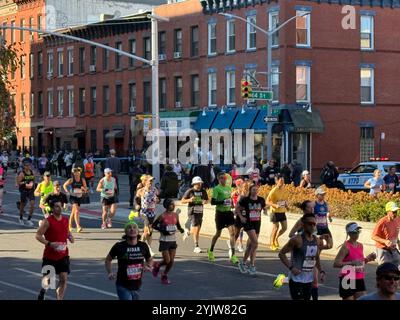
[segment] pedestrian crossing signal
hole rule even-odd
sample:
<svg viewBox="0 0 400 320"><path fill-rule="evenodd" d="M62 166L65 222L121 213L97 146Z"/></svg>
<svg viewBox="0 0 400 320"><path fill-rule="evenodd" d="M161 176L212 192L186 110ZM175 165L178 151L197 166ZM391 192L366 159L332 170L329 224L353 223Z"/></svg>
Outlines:
<svg viewBox="0 0 400 320"><path fill-rule="evenodd" d="M241 94L242 98L247 99L251 99L252 97L252 86L251 82L245 79L242 79L241 82Z"/></svg>

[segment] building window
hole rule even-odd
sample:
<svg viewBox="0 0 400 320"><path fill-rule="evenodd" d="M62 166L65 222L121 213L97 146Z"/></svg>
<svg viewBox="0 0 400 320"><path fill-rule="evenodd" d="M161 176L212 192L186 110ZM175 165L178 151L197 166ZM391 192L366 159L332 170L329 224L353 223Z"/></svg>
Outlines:
<svg viewBox="0 0 400 320"><path fill-rule="evenodd" d="M362 15L360 18L360 22L361 28L360 30L361 34L360 33L361 41L361 49L368 50L373 50L374 48L374 18L375 17L371 16Z"/></svg>
<svg viewBox="0 0 400 320"><path fill-rule="evenodd" d="M103 86L103 112L104 114L108 114L109 112L110 94L110 91L109 86Z"/></svg>
<svg viewBox="0 0 400 320"><path fill-rule="evenodd" d="M217 76L215 72L208 74L208 105L211 106L216 106L217 102Z"/></svg>
<svg viewBox="0 0 400 320"><path fill-rule="evenodd" d="M20 64L21 68L20 69L20 75L21 79L25 79L26 69L26 57L25 55L21 55L21 59Z"/></svg>
<svg viewBox="0 0 400 320"><path fill-rule="evenodd" d="M64 57L64 52L62 51L60 51L57 53L58 57L58 75L59 77L63 76L64 70L63 71L64 67L63 69L64 63L63 59Z"/></svg>
<svg viewBox="0 0 400 320"><path fill-rule="evenodd" d="M199 55L199 27L197 26L192 26L191 29L191 57L194 57Z"/></svg>
<svg viewBox="0 0 400 320"><path fill-rule="evenodd" d="M103 144L104 150L102 151L107 152L109 151L109 138L107 138L107 133L108 135L109 131L108 129L103 129Z"/></svg>
<svg viewBox="0 0 400 320"><path fill-rule="evenodd" d="M79 73L84 73L85 71L85 49L84 47L80 47L79 50Z"/></svg>
<svg viewBox="0 0 400 320"><path fill-rule="evenodd" d="M14 44L15 42L15 29L11 29L10 34L11 32L11 44ZM15 27L15 21L11 21L11 26L14 27Z"/></svg>
<svg viewBox="0 0 400 320"><path fill-rule="evenodd" d="M180 29L175 29L174 32L174 53L179 53L181 58L182 54L182 30Z"/></svg>
<svg viewBox="0 0 400 320"><path fill-rule="evenodd" d="M234 20L230 19L232 20L227 20L227 31L226 36L227 34L227 40L226 44L227 50L228 53L233 52L235 52L235 25Z"/></svg>
<svg viewBox="0 0 400 320"><path fill-rule="evenodd" d="M364 127L360 128L360 162L369 161L371 157L374 157L374 128L372 127Z"/></svg>
<svg viewBox="0 0 400 320"><path fill-rule="evenodd" d="M130 39L129 42L129 52L134 55L136 55L136 40L134 39ZM130 58L129 61L129 67L134 67L135 60L132 58Z"/></svg>
<svg viewBox="0 0 400 320"><path fill-rule="evenodd" d="M40 50L40 52L38 52L38 76L41 77L43 72L43 54Z"/></svg>
<svg viewBox="0 0 400 320"><path fill-rule="evenodd" d="M136 94L137 96L136 88L136 84L134 83L130 83L129 86L129 112L132 112L130 113L136 112ZM161 87L161 82L160 85ZM160 104L161 106L161 101Z"/></svg>
<svg viewBox="0 0 400 320"><path fill-rule="evenodd" d="M103 71L107 71L109 67L109 63L110 51L105 49L103 49ZM110 44L104 44L107 46Z"/></svg>
<svg viewBox="0 0 400 320"><path fill-rule="evenodd" d="M279 25L279 12L275 11L276 12L270 12L269 15L269 30L271 31L276 29ZM272 46L279 46L279 31L273 33L272 38Z"/></svg>
<svg viewBox="0 0 400 320"><path fill-rule="evenodd" d="M68 89L68 115L69 117L73 117L74 115L74 91L71 87L71 89Z"/></svg>
<svg viewBox="0 0 400 320"><path fill-rule="evenodd" d="M227 104L230 105L234 105L236 101L235 96L235 71L227 71L226 74L226 81L227 87L226 85L227 91Z"/></svg>
<svg viewBox="0 0 400 320"><path fill-rule="evenodd" d="M25 32L24 30L20 30L20 41L23 42L25 41ZM21 27L25 27L25 19L21 19L20 21L20 25Z"/></svg>
<svg viewBox="0 0 400 320"><path fill-rule="evenodd" d="M35 97L34 93L31 93L30 96L30 116L32 117L34 116L35 102L34 104Z"/></svg>
<svg viewBox="0 0 400 320"><path fill-rule="evenodd" d="M143 39L143 55L144 59L151 60L151 42L150 37L146 37L144 38Z"/></svg>
<svg viewBox="0 0 400 320"><path fill-rule="evenodd" d="M30 29L34 28L34 19L35 18L31 17L29 19L29 27ZM34 39L34 33L31 31L29 31L29 35L30 41L33 41Z"/></svg>
<svg viewBox="0 0 400 320"><path fill-rule="evenodd" d="M158 35L158 40L159 54L161 55L165 55L166 53L166 32L164 31L160 31Z"/></svg>
<svg viewBox="0 0 400 320"><path fill-rule="evenodd" d="M180 77L175 77L174 81L175 83L175 107L178 108L182 107L183 105L183 100L182 102L183 95L182 97L183 90L183 86L182 77L178 76Z"/></svg>
<svg viewBox="0 0 400 320"><path fill-rule="evenodd" d="M119 114L123 112L123 105L122 90L122 86L123 85L119 84L117 85L116 86L116 113Z"/></svg>
<svg viewBox="0 0 400 320"><path fill-rule="evenodd" d="M96 130L90 130L90 136L91 146L91 150L92 152L96 152L97 150L97 137Z"/></svg>
<svg viewBox="0 0 400 320"><path fill-rule="evenodd" d="M40 30L42 30L42 17L43 16L39 15L37 21L38 21L37 25L37 29ZM41 32L40 34L39 32L39 38L43 37L42 36Z"/></svg>
<svg viewBox="0 0 400 320"><path fill-rule="evenodd" d="M64 91L62 90L58 90L58 116L61 117L63 116L64 106Z"/></svg>
<svg viewBox="0 0 400 320"><path fill-rule="evenodd" d="M197 75L191 75L191 106L194 107L198 107L200 104L200 95L199 80L199 76Z"/></svg>
<svg viewBox="0 0 400 320"><path fill-rule="evenodd" d="M79 88L79 114L82 115L85 113L85 97L86 93L85 88Z"/></svg>
<svg viewBox="0 0 400 320"><path fill-rule="evenodd" d="M38 93L38 116L41 117L43 116L43 92L41 91L39 92Z"/></svg>
<svg viewBox="0 0 400 320"><path fill-rule="evenodd" d="M29 64L30 62L29 69L29 75L30 79L33 79L34 77L34 54L32 53L30 53L29 58Z"/></svg>
<svg viewBox="0 0 400 320"><path fill-rule="evenodd" d="M16 115L16 94L11 94L11 102L12 114L15 115Z"/></svg>
<svg viewBox="0 0 400 320"><path fill-rule="evenodd" d="M91 115L95 115L96 113L97 95L97 91L96 87L91 87L90 90L90 113Z"/></svg>
<svg viewBox="0 0 400 320"><path fill-rule="evenodd" d="M374 103L374 70L371 68L361 68L360 77L361 75L361 103L366 104L370 104Z"/></svg>
<svg viewBox="0 0 400 320"><path fill-rule="evenodd" d="M167 83L165 78L161 78L159 81L159 101L160 109L166 109L167 105Z"/></svg>
<svg viewBox="0 0 400 320"><path fill-rule="evenodd" d="M275 66L271 68L272 76L272 86L273 98L272 102L279 102L279 67L277 66Z"/></svg>
<svg viewBox="0 0 400 320"><path fill-rule="evenodd" d="M152 108L151 93L151 83L149 82L143 82L143 109L145 113L147 113L151 112Z"/></svg>
<svg viewBox="0 0 400 320"><path fill-rule="evenodd" d="M90 49L90 65L95 67L97 62L97 50L96 46L91 46Z"/></svg>
<svg viewBox="0 0 400 320"><path fill-rule="evenodd" d="M25 93L21 93L21 101L20 112L23 117L25 117L26 107Z"/></svg>
<svg viewBox="0 0 400 320"><path fill-rule="evenodd" d="M248 16L247 19L247 43L247 50L255 50L256 48L256 28L248 23L253 23L251 24L256 25L256 16L254 15L252 16Z"/></svg>
<svg viewBox="0 0 400 320"><path fill-rule="evenodd" d="M296 20L296 42L297 46L303 46L307 47L311 46L310 39L310 12L300 11L296 11L296 15L299 16L303 16L301 17L297 17Z"/></svg>
<svg viewBox="0 0 400 320"><path fill-rule="evenodd" d="M117 69L117 70L122 68L122 55L118 53L115 53L115 69ZM122 42L116 42L115 47L116 49L121 50L122 50Z"/></svg>
<svg viewBox="0 0 400 320"><path fill-rule="evenodd" d="M306 66L297 66L296 69L296 101L301 103L302 102L310 102L310 67Z"/></svg>
<svg viewBox="0 0 400 320"><path fill-rule="evenodd" d="M68 75L73 75L74 70L74 53L72 48L67 50L68 60Z"/></svg>
<svg viewBox="0 0 400 320"><path fill-rule="evenodd" d="M53 117L54 113L54 99L53 90L52 92L51 90L47 92L48 100L48 117Z"/></svg>
<svg viewBox="0 0 400 320"><path fill-rule="evenodd" d="M54 57L53 52L48 52L47 55L47 72L48 76L52 77L54 70Z"/></svg>
<svg viewBox="0 0 400 320"><path fill-rule="evenodd" d="M213 55L217 54L216 49L216 40L217 42L216 35L216 23L209 23L208 26L208 55Z"/></svg>

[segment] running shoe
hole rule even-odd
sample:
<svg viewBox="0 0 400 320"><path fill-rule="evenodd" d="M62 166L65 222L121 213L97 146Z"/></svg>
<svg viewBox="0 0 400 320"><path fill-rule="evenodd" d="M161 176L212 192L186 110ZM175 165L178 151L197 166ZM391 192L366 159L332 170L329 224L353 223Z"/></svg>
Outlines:
<svg viewBox="0 0 400 320"><path fill-rule="evenodd" d="M107 227L106 223L102 223L101 228L102 230L103 228L103 230L107 228Z"/></svg>
<svg viewBox="0 0 400 320"><path fill-rule="evenodd" d="M228 249L232 249L231 248L230 240L228 240L226 241L228 248Z"/></svg>
<svg viewBox="0 0 400 320"><path fill-rule="evenodd" d="M161 283L165 285L168 285L172 283L168 280L168 276L166 275L162 275L161 278Z"/></svg>
<svg viewBox="0 0 400 320"><path fill-rule="evenodd" d="M230 259L231 263L234 264L238 264L239 262L239 260L236 255L232 255L232 257Z"/></svg>
<svg viewBox="0 0 400 320"><path fill-rule="evenodd" d="M19 223L22 227L23 226L25 225L23 219L19 219Z"/></svg>
<svg viewBox="0 0 400 320"><path fill-rule="evenodd" d="M160 270L160 266L159 263L154 263L153 269L152 272L153 277L157 277Z"/></svg>
<svg viewBox="0 0 400 320"><path fill-rule="evenodd" d="M183 235L182 234L183 241L187 241L185 240L189 237L190 233L189 230L185 229Z"/></svg>
<svg viewBox="0 0 400 320"><path fill-rule="evenodd" d="M34 227L34 223L30 220L27 220L26 223L27 225L32 227L33 225Z"/></svg>
<svg viewBox="0 0 400 320"><path fill-rule="evenodd" d="M201 253L202 252L201 248L197 246L197 247L194 248L193 252L196 253Z"/></svg>
<svg viewBox="0 0 400 320"><path fill-rule="evenodd" d="M73 227L71 226L67 227L69 228L69 232L72 232L73 231Z"/></svg>
<svg viewBox="0 0 400 320"><path fill-rule="evenodd" d="M273 243L270 247L271 250L273 251L277 251L278 249Z"/></svg>
<svg viewBox="0 0 400 320"><path fill-rule="evenodd" d="M213 251L212 252L209 248L207 252L208 256L208 260L211 262L215 262L215 257Z"/></svg>
<svg viewBox="0 0 400 320"><path fill-rule="evenodd" d="M249 269L248 271L248 266L242 261L241 260L238 264L239 271L243 274L248 273Z"/></svg>
<svg viewBox="0 0 400 320"><path fill-rule="evenodd" d="M78 233L82 232L82 227L78 227L77 230Z"/></svg>
<svg viewBox="0 0 400 320"><path fill-rule="evenodd" d="M249 267L249 274L254 276L255 275L257 274L256 269L257 268L253 265L252 265L250 266Z"/></svg>
<svg viewBox="0 0 400 320"><path fill-rule="evenodd" d="M46 291L45 289L41 289L38 296L37 300L45 300L45 295Z"/></svg>
<svg viewBox="0 0 400 320"><path fill-rule="evenodd" d="M153 256L154 258L155 254L152 250L150 246L149 245L149 251L152 258Z"/></svg>
<svg viewBox="0 0 400 320"><path fill-rule="evenodd" d="M43 220L39 220L38 223L39 228L40 228L43 222Z"/></svg>
<svg viewBox="0 0 400 320"><path fill-rule="evenodd" d="M229 259L231 259L233 255L232 250L233 249L229 249L228 251Z"/></svg>
<svg viewBox="0 0 400 320"><path fill-rule="evenodd" d="M280 289L284 283L284 279L286 278L285 274L279 274L276 279L275 279L273 283L273 287L277 289Z"/></svg>
<svg viewBox="0 0 400 320"><path fill-rule="evenodd" d="M241 244L237 246L237 250L240 252L243 252L244 250L243 246Z"/></svg>
<svg viewBox="0 0 400 320"><path fill-rule="evenodd" d="M275 243L275 247L278 249L280 249L280 246L278 240L276 240Z"/></svg>
<svg viewBox="0 0 400 320"><path fill-rule="evenodd" d="M112 224L111 219L108 219L107 224L107 228L112 228Z"/></svg>

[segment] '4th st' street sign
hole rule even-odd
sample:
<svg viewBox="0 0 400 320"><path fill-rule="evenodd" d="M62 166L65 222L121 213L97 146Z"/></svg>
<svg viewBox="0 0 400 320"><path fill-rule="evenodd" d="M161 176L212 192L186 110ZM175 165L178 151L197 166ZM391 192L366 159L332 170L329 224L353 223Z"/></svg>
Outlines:
<svg viewBox="0 0 400 320"><path fill-rule="evenodd" d="M252 93L251 99L256 100L265 100L272 101L273 97L273 92L271 91L257 91L253 90Z"/></svg>

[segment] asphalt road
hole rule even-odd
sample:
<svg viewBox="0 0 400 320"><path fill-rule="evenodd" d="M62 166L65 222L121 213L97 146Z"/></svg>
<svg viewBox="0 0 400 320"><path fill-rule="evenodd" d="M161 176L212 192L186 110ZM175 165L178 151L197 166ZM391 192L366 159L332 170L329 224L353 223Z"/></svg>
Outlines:
<svg viewBox="0 0 400 320"><path fill-rule="evenodd" d="M217 243L215 254L217 259L215 263L209 263L205 252L211 241L210 237L202 237L199 243L204 252L200 254L193 253L193 242L189 238L185 243L178 234L178 246L176 262L170 274L171 285L167 286L161 284L159 278L155 279L148 272L144 276L140 299L162 300L239 299L290 299L288 287L284 286L279 290L273 289L272 283L277 274L287 271L278 259L277 254L264 247L259 247L257 265L258 276L242 275L228 260L228 251L225 239ZM14 187L13 178L9 176L4 197L3 206L5 213L0 214L0 271L0 299L36 299L41 285L40 271L43 246L34 239L36 228L18 225L18 215L15 203L20 196ZM76 243L70 245L71 273L65 299L72 300L88 299L92 300L117 299L115 284L107 279L104 267L104 259L113 244L122 237L122 223L115 223L112 229L100 230L100 217L92 214L82 214L81 218L84 231L79 234L75 233ZM322 264L327 273L326 283L320 287L320 299L339 299L337 285L338 285L337 270L332 268L332 257L322 256ZM367 287L370 291L374 290L374 279L375 265L367 265ZM127 201L127 184L122 181L121 200ZM41 217L41 212L36 208L33 220L36 226ZM158 235L156 232L152 246L153 251L158 252ZM48 299L55 299L54 291L49 290ZM98 201L98 195L92 195L92 202ZM156 259L160 259L160 254L156 254Z"/></svg>

